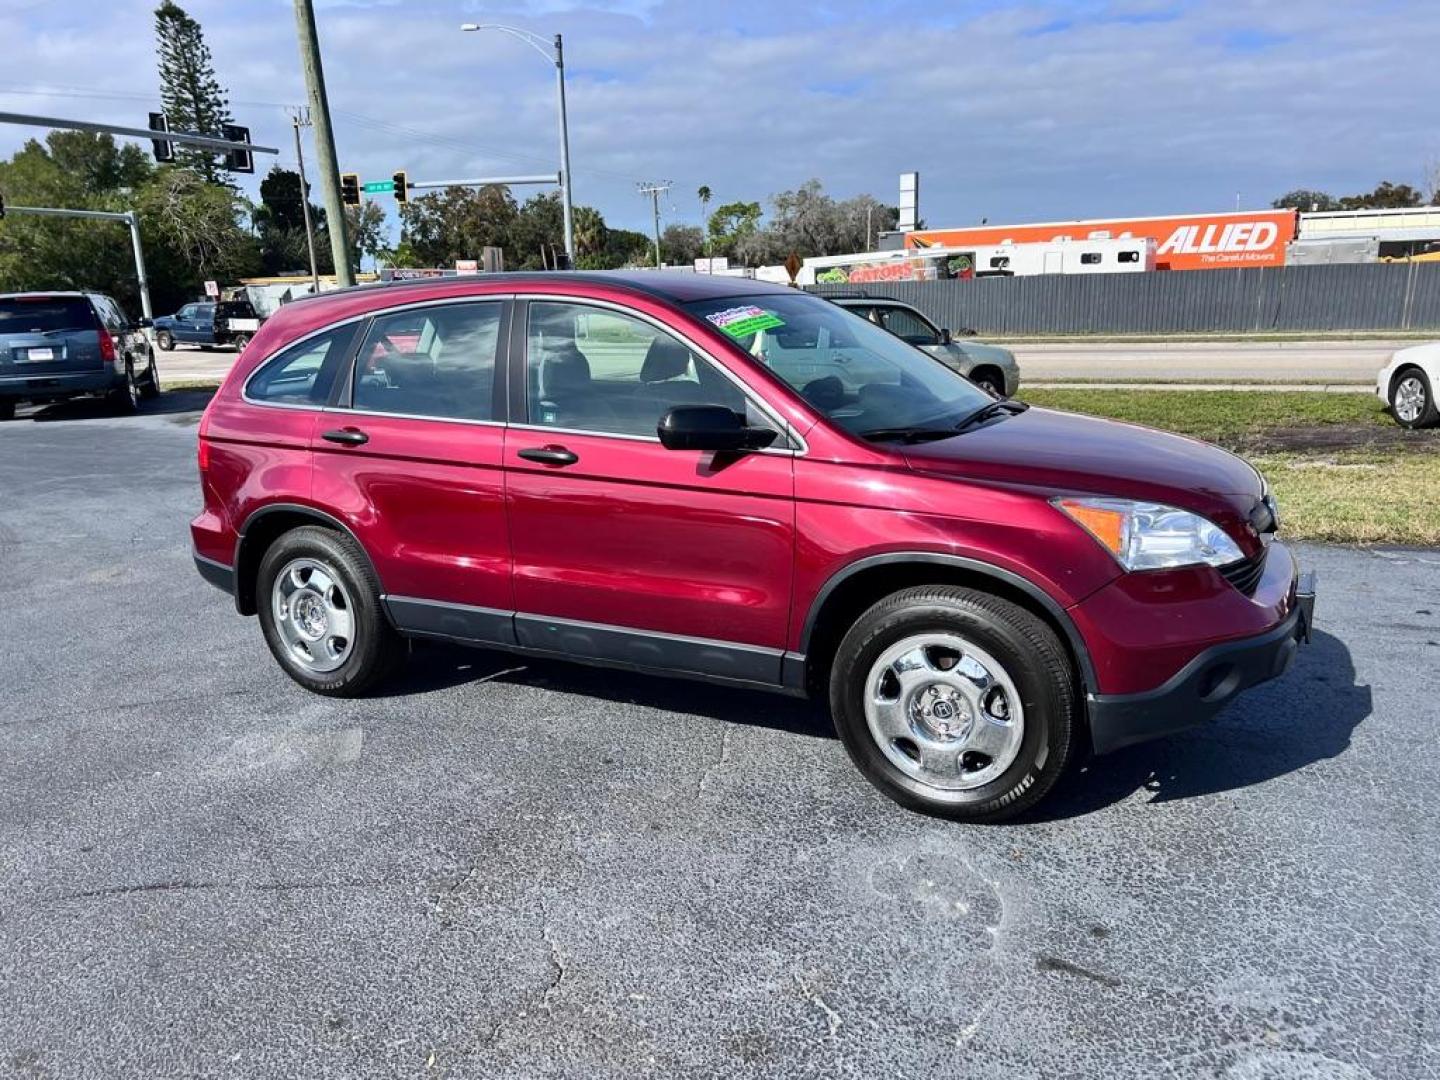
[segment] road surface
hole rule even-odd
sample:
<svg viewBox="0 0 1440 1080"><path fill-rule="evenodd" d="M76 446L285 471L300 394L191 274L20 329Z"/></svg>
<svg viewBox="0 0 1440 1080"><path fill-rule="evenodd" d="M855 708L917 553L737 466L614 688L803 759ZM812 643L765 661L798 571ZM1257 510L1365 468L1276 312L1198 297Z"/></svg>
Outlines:
<svg viewBox="0 0 1440 1080"><path fill-rule="evenodd" d="M1440 683L1440 552L1303 548L1300 558L1322 576L1315 637L1286 677L1252 690L1206 728L1095 762L1022 823L970 828L902 811L858 776L820 710L786 698L457 648L418 647L402 677L360 701L311 696L279 673L255 624L194 572L186 524L201 505L193 453L201 394L168 394L128 419L105 418L95 403L51 407L0 427L0 1075L21 1077L652 1078L1104 1077L1108 1080L1398 1080L1440 1076L1436 885L1440 878L1440 761L1434 750Z"/></svg>

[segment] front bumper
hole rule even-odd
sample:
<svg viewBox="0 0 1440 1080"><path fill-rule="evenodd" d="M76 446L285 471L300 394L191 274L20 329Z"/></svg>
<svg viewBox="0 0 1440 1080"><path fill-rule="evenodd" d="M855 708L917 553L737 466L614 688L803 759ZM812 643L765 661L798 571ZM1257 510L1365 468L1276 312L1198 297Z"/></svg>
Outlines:
<svg viewBox="0 0 1440 1080"><path fill-rule="evenodd" d="M61 398L77 394L106 393L123 385L123 375L118 377L113 368L76 373L61 372L46 374L22 375L0 375L0 398L22 400L47 399Z"/></svg>
<svg viewBox="0 0 1440 1080"><path fill-rule="evenodd" d="M1310 641L1315 597L1315 573L1306 571L1298 576L1292 609L1286 619L1272 629L1260 635L1220 644L1201 652L1159 688L1142 693L1118 695L1089 695L1088 704L1092 745L1097 755L1194 727L1209 720L1242 691L1285 673L1293 663L1299 644Z"/></svg>

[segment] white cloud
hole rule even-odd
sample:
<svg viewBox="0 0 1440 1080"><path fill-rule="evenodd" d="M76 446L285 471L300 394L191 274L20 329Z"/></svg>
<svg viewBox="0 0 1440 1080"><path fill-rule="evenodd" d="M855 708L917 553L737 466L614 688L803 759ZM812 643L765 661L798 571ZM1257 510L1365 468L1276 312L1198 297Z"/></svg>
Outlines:
<svg viewBox="0 0 1440 1080"><path fill-rule="evenodd" d="M500 35L461 34L459 21L481 18L565 33L576 195L616 224L645 228L648 205L633 192L636 179L674 179L674 213L695 218L694 187L708 183L720 199L761 199L816 175L840 196L867 190L893 200L899 171L921 169L924 216L933 224L1176 211L1261 203L1294 186L1360 191L1385 178L1416 183L1424 162L1440 152L1426 104L1440 96L1440 73L1417 58L1436 55L1440 29L1423 0L1341 5L1305 0L1284 7L1244 0L1222 4L987 3L962 7L897 0L814 5L686 0L447 2L440 0L325 0L318 12L342 165L372 177L405 167L415 179L555 169L554 74L532 50ZM0 5L0 39L13 42L0 83L0 108L141 122L155 89L150 0L103 4ZM203 24L238 119L290 160L288 122L281 108L253 103L302 101L290 0L194 0L186 6ZM89 97L15 95L12 89L57 86ZM29 132L0 128L0 153L10 153Z"/></svg>

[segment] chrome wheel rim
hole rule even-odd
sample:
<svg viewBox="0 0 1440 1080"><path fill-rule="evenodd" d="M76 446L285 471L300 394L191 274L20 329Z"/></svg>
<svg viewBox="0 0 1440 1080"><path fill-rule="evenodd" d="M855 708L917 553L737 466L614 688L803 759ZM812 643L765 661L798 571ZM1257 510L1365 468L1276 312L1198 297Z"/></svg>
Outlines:
<svg viewBox="0 0 1440 1080"><path fill-rule="evenodd" d="M316 559L300 558L287 563L275 580L272 590L272 609L275 625L287 654L293 662L307 671L318 674L331 672L343 665L354 647L355 622L350 597L334 572Z"/></svg>
<svg viewBox="0 0 1440 1080"><path fill-rule="evenodd" d="M1401 380L1396 388L1393 404L1394 412L1399 419L1408 422L1413 422L1419 419L1426 405L1426 393L1424 385L1417 376L1411 375Z"/></svg>
<svg viewBox="0 0 1440 1080"><path fill-rule="evenodd" d="M1024 711L1017 688L1005 668L989 654L958 634L926 633L908 637L887 648L873 664L865 681L864 713L871 736L891 764L912 780L943 792L963 792L982 786L1001 776L1017 759L1024 733Z"/></svg>
<svg viewBox="0 0 1440 1080"><path fill-rule="evenodd" d="M127 365L126 374L126 392L132 407L138 408L140 401L140 394L139 387L134 375L133 367Z"/></svg>

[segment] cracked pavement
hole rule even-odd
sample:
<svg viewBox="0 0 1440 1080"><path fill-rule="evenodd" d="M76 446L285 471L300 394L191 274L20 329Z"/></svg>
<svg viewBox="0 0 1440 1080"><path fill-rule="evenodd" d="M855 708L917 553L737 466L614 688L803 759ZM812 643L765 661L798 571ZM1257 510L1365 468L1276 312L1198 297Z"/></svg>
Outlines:
<svg viewBox="0 0 1440 1080"><path fill-rule="evenodd" d="M974 829L918 817L891 804L861 781L815 707L784 698L438 646L418 647L403 679L364 701L309 696L279 674L251 621L193 572L185 527L196 506L193 397L165 395L162 412L112 421L79 406L0 426L0 1077L612 1077L811 1076L1382 1078L1440 1076L1440 999L1436 987L1440 676L1440 553L1302 548L1303 561L1321 572L1317 635L1287 679L1253 690L1209 728L1095 762L1027 821Z"/></svg>

